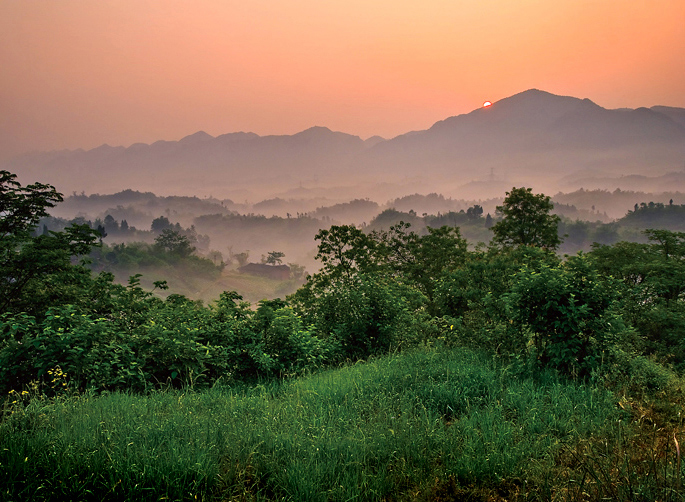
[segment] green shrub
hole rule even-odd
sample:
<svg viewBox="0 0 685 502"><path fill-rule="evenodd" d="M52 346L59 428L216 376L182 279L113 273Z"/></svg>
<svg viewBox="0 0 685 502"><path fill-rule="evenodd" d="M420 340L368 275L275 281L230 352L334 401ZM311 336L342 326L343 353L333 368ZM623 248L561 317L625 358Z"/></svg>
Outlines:
<svg viewBox="0 0 685 502"><path fill-rule="evenodd" d="M386 352L401 345L412 345L418 336L413 327L416 319L411 309L412 303L406 298L416 294L406 287L371 275L360 275L348 281L341 281L332 288L313 300L307 307L315 332L328 341L337 353L334 358L339 360L350 359L362 359L372 355Z"/></svg>
<svg viewBox="0 0 685 502"><path fill-rule="evenodd" d="M624 324L620 314L613 309L618 292L609 279L601 279L589 260L583 254L570 258L560 266L552 267L544 265L537 271L526 267L516 275L511 294L507 298L507 305L511 316L521 329L527 328L531 330L534 353L539 362L544 366L555 368L568 375L588 376L599 367L604 358L612 353L611 349L622 341L621 337L630 331Z"/></svg>

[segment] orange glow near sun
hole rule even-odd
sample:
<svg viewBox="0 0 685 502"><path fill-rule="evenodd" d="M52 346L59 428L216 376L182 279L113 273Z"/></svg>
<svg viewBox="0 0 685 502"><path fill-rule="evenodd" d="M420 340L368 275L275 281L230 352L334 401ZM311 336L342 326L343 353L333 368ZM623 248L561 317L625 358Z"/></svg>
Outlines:
<svg viewBox="0 0 685 502"><path fill-rule="evenodd" d="M486 108L492 106L492 102L490 101L486 101L483 103L483 107Z"/></svg>

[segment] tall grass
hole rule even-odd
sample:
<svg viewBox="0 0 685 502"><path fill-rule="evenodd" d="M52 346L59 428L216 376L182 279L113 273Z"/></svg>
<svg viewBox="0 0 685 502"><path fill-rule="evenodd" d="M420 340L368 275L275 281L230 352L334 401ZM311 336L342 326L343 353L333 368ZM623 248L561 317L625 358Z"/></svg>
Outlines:
<svg viewBox="0 0 685 502"><path fill-rule="evenodd" d="M241 388L215 388L200 392L163 391L147 396L123 394L85 395L53 400L34 399L26 405L18 403L5 409L0 428L0 496L7 500L268 500L321 501L430 499L443 490L499 489L513 496L543 492L553 480L555 462L563 448L612 428L622 415L610 393L595 388L562 383L553 378L533 380L515 376L473 353L462 350L423 350L327 371L288 382Z"/></svg>

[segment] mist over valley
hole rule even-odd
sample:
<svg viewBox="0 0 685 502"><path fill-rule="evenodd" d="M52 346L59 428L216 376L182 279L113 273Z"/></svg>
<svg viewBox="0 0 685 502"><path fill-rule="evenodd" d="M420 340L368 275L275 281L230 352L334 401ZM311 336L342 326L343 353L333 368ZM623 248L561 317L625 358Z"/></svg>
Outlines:
<svg viewBox="0 0 685 502"><path fill-rule="evenodd" d="M685 109L659 106L634 110L606 110L586 99L558 96L532 89L467 114L446 119L423 131L416 131L390 139L375 137L366 140L318 126L291 136L261 136L251 133L234 133L213 137L201 131L176 142L166 141L122 147L103 146L87 151L40 152L21 156L4 165L26 182L41 179L69 195L50 212L54 219L45 222L46 230L59 230L75 218L106 230L105 244L153 242L157 234L150 227L159 217L188 230L198 253L226 265L222 278L232 274L234 282L218 284L216 277L194 284L187 274L177 274L183 294L209 301L238 279L236 254L255 263L272 251L283 252L287 262L312 273L317 270L315 234L332 225L355 225L368 231L385 230L403 220L423 234L427 227L456 226L472 245L491 240L490 228L506 192L515 186L526 186L550 195L562 220L560 235L567 237L559 252L589 251L593 242L611 244L620 240L646 240L635 220L624 221L627 214L648 203L675 207L685 203ZM249 293L251 301L291 293L301 281L277 289L262 285ZM118 280L125 281L131 269L102 262L100 267L117 269ZM672 216L663 228L680 229Z"/></svg>

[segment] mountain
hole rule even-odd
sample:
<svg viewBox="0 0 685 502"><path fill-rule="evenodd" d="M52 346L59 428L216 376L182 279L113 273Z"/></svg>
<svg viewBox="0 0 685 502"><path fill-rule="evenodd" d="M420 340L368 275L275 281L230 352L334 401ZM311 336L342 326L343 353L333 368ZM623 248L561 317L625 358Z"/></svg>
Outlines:
<svg viewBox="0 0 685 502"><path fill-rule="evenodd" d="M358 154L369 147L359 137L333 131L324 127L314 127L293 135L265 136L241 132L214 137L202 131L185 137L178 141L158 141L150 145L137 143L127 148L104 145L88 151L81 150L31 153L17 158L1 167L17 173L23 178L54 184L60 191L113 192L133 187L163 193L205 194L238 189L245 186L272 188L296 185L303 179L309 180L318 176L320 169L331 170L347 165L351 156Z"/></svg>
<svg viewBox="0 0 685 502"><path fill-rule="evenodd" d="M529 90L494 103L491 107L476 109L470 113L448 118L435 124L428 130L400 136L376 146L367 155L366 167L386 175L419 167L428 175L436 175L449 185L454 178L461 185L470 178L486 182L490 172L519 183L554 185L557 179L574 171L586 170L608 174L650 174L680 167L685 159L685 126L674 119L682 109L671 109L669 114L645 108L633 110L607 110L586 99L558 96L540 90Z"/></svg>
<svg viewBox="0 0 685 502"><path fill-rule="evenodd" d="M177 141L158 141L150 145L138 143L127 148L104 145L88 151L78 150L26 154L6 163L1 167L17 173L22 180L52 183L61 191L112 192L129 188L164 193L223 196L228 193L253 193L262 198L297 187L349 186L361 196L373 196L373 186L383 186L384 194L402 196L388 187L411 186L415 191L438 191L446 195L468 197L477 186L478 197L498 196L505 180L551 193L556 192L563 177L567 190L569 176L584 179L589 176L620 180L621 175L660 176L670 171L681 170L685 161L685 109L662 106L647 108L611 110L603 108L589 100L551 94L540 90L531 89L462 115L446 118L425 131L415 131L387 140L376 136L366 140L322 127L314 127L293 135L269 136L240 132L213 137L201 131Z"/></svg>
<svg viewBox="0 0 685 502"><path fill-rule="evenodd" d="M676 122L684 126L685 126L685 109L681 108L662 106L652 106L651 110L662 114L667 116Z"/></svg>

